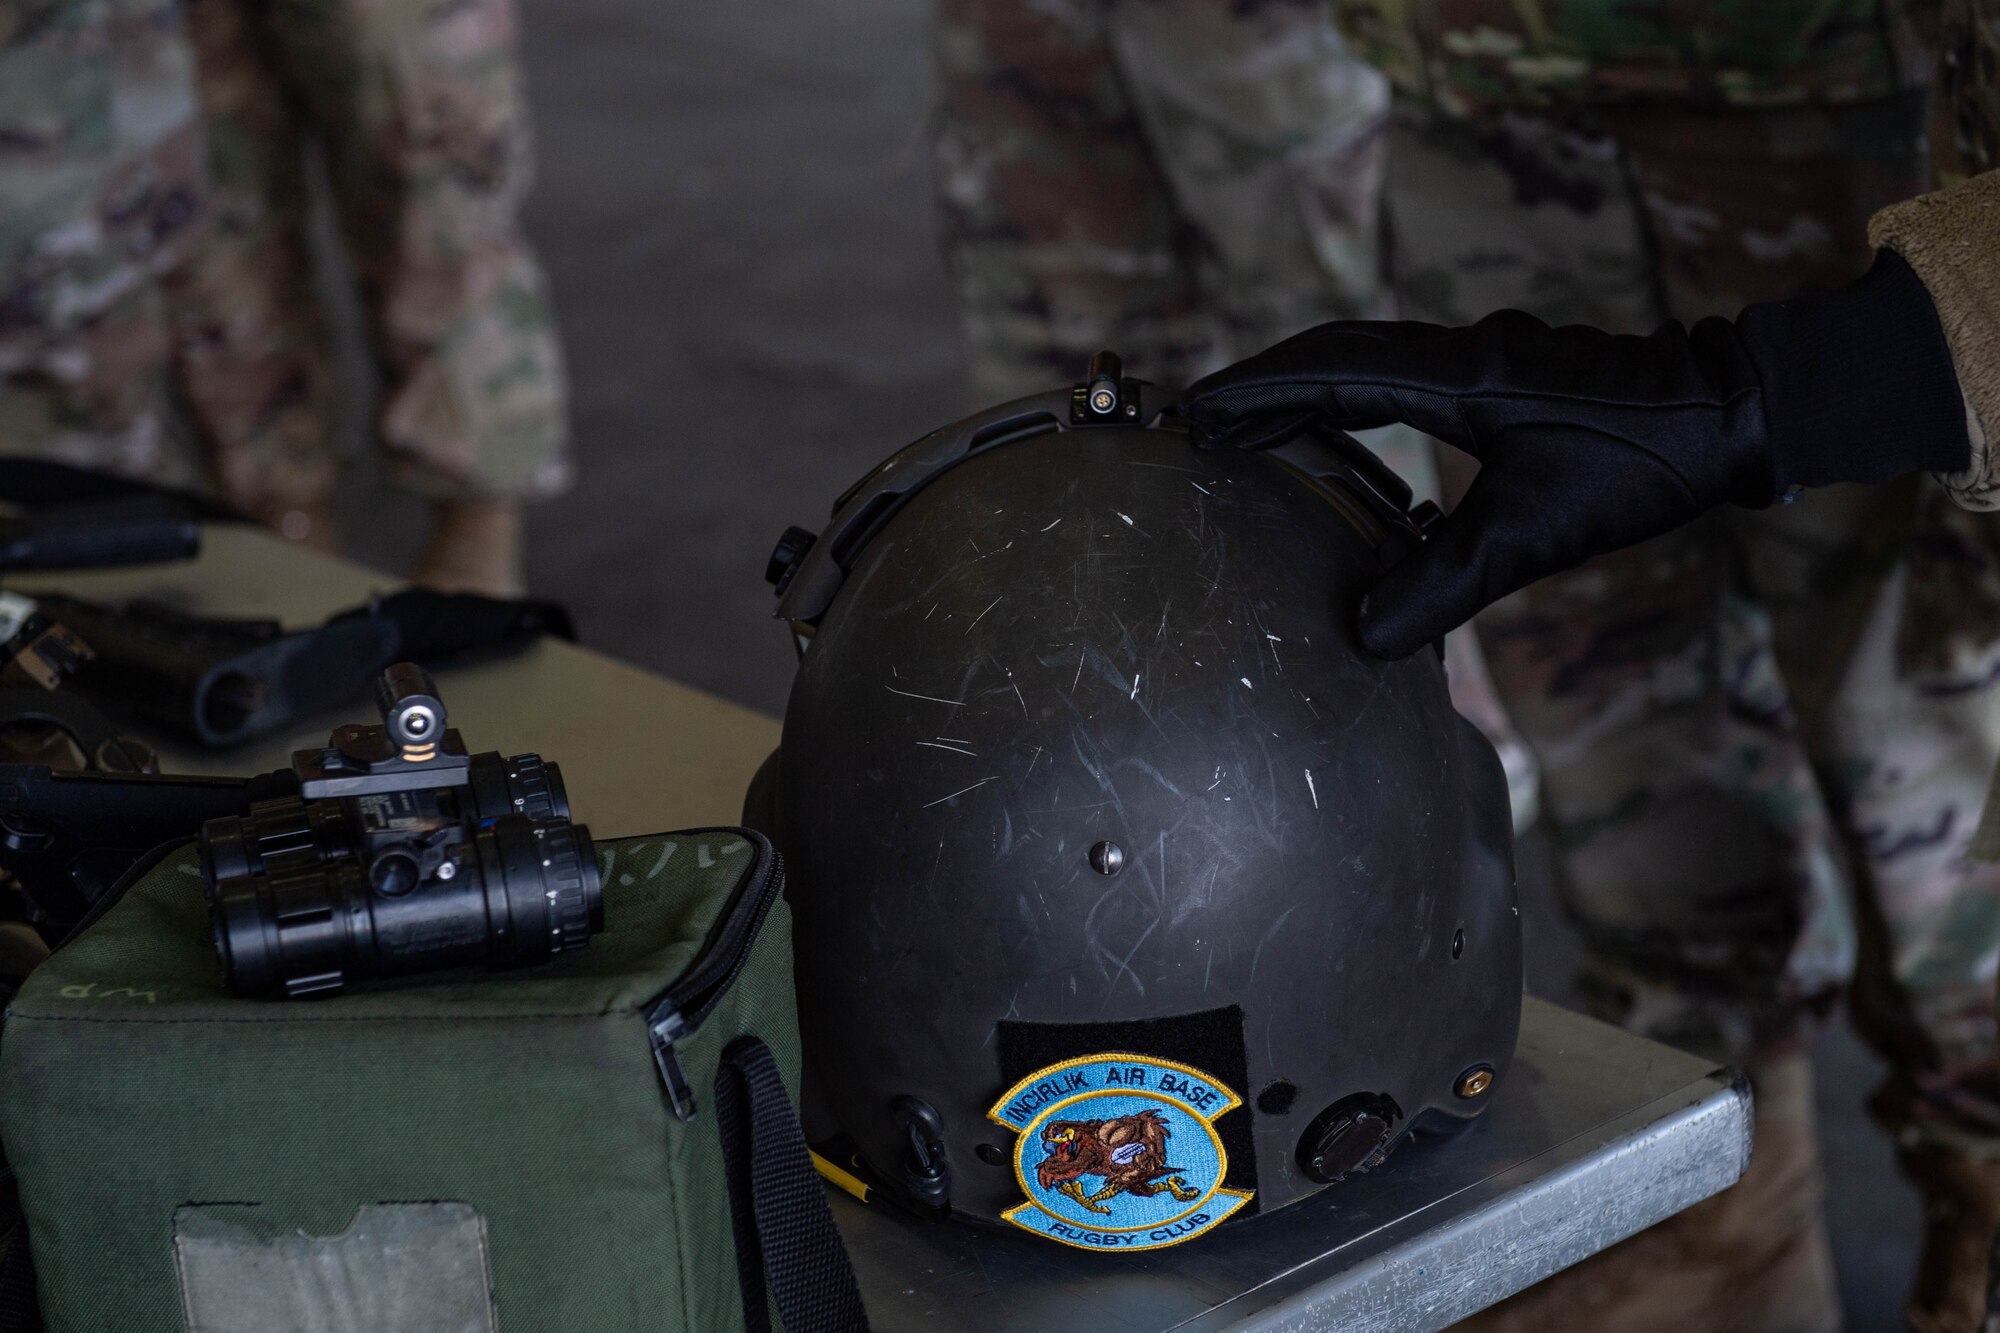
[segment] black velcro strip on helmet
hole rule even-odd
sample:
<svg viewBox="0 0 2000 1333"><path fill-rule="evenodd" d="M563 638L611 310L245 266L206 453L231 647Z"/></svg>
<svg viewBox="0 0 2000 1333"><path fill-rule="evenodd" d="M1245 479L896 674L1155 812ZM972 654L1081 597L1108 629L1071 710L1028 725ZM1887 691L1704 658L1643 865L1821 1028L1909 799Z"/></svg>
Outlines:
<svg viewBox="0 0 2000 1333"><path fill-rule="evenodd" d="M1033 1072L1067 1060L1121 1051L1189 1065L1232 1088L1247 1103L1225 1114L1213 1123L1229 1158L1223 1185L1248 1192L1257 1190L1257 1177L1247 1064L1241 1007L1233 1006L1162 1018L1100 1023L1038 1023L1002 1020L995 1025L1000 1087L1011 1086ZM1241 1210L1241 1216L1257 1212L1258 1200L1253 1196Z"/></svg>

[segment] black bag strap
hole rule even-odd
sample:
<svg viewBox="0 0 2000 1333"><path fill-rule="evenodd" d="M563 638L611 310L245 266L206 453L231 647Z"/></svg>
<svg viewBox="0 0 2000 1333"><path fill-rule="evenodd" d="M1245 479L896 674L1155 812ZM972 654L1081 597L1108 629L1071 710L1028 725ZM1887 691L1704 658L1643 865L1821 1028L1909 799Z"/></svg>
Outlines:
<svg viewBox="0 0 2000 1333"><path fill-rule="evenodd" d="M716 1080L715 1103L728 1189L747 1333L770 1333L769 1307L765 1293L767 1279L786 1333L866 1333L868 1326L857 1283L774 1057L761 1040L743 1035L725 1048Z"/></svg>

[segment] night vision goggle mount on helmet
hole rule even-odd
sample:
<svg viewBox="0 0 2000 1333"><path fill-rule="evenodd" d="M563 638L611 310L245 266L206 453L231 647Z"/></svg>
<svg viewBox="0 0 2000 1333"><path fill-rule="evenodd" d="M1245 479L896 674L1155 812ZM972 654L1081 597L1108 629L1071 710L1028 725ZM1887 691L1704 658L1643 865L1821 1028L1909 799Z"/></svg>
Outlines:
<svg viewBox="0 0 2000 1333"><path fill-rule="evenodd" d="M896 1200L1095 1249L1148 1249L1183 1242L1231 1218L1280 1209L1380 1160L1413 1132L1456 1129L1482 1113L1511 1060L1519 1022L1520 946L1506 785L1490 745L1452 710L1438 654L1381 662L1358 643L1354 612L1376 575L1419 543L1427 511L1367 449L1337 431L1310 430L1266 453L1196 448L1169 392L1129 379L1106 353L1074 389L1025 398L923 436L843 493L820 534L788 530L768 570L802 655L779 749L751 787L744 822L770 831L788 857L811 1131L839 1131L832 1164Z"/></svg>

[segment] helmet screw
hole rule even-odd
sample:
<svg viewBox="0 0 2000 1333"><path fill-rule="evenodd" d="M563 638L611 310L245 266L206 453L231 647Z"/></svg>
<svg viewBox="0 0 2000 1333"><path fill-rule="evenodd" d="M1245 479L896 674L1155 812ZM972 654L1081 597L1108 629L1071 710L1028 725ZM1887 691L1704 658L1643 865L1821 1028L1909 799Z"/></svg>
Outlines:
<svg viewBox="0 0 2000 1333"><path fill-rule="evenodd" d="M1469 1099L1478 1097L1483 1094L1492 1086L1494 1075L1491 1067L1483 1064L1474 1066L1463 1073L1458 1080L1455 1091L1460 1098Z"/></svg>
<svg viewBox="0 0 2000 1333"><path fill-rule="evenodd" d="M1088 857L1091 868L1101 875L1110 876L1118 874L1125 863L1125 855L1122 848L1114 842L1106 840L1094 844L1089 850Z"/></svg>

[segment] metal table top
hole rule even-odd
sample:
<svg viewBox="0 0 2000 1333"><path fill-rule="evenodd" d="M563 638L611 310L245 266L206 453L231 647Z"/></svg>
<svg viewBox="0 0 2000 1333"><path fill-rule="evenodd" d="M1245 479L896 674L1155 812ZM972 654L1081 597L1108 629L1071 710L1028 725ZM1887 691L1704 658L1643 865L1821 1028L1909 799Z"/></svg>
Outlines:
<svg viewBox="0 0 2000 1333"><path fill-rule="evenodd" d="M1232 1224L1191 1244L1140 1254L1102 1255L1055 1245L1019 1232L930 1223L833 1195L877 1330L1089 1329L1096 1333L1178 1330L1432 1330L1446 1325L1733 1184L1748 1163L1751 1120L1748 1088L1707 1063L1530 998L1515 1063L1488 1116L1460 1136L1404 1145L1381 1167L1281 1212ZM561 762L575 811L603 838L738 821L742 790L779 735L775 720L567 644L544 643L518 656L438 674L451 717L473 749L533 750ZM42 585L105 601L147 595L197 613L273 617L304 626L396 585L391 579L239 527L210 526L200 558L169 567L9 578L23 593ZM366 696L277 738L224 754L163 745L162 770L243 774L286 766L293 748L322 744L332 724L367 719Z"/></svg>

